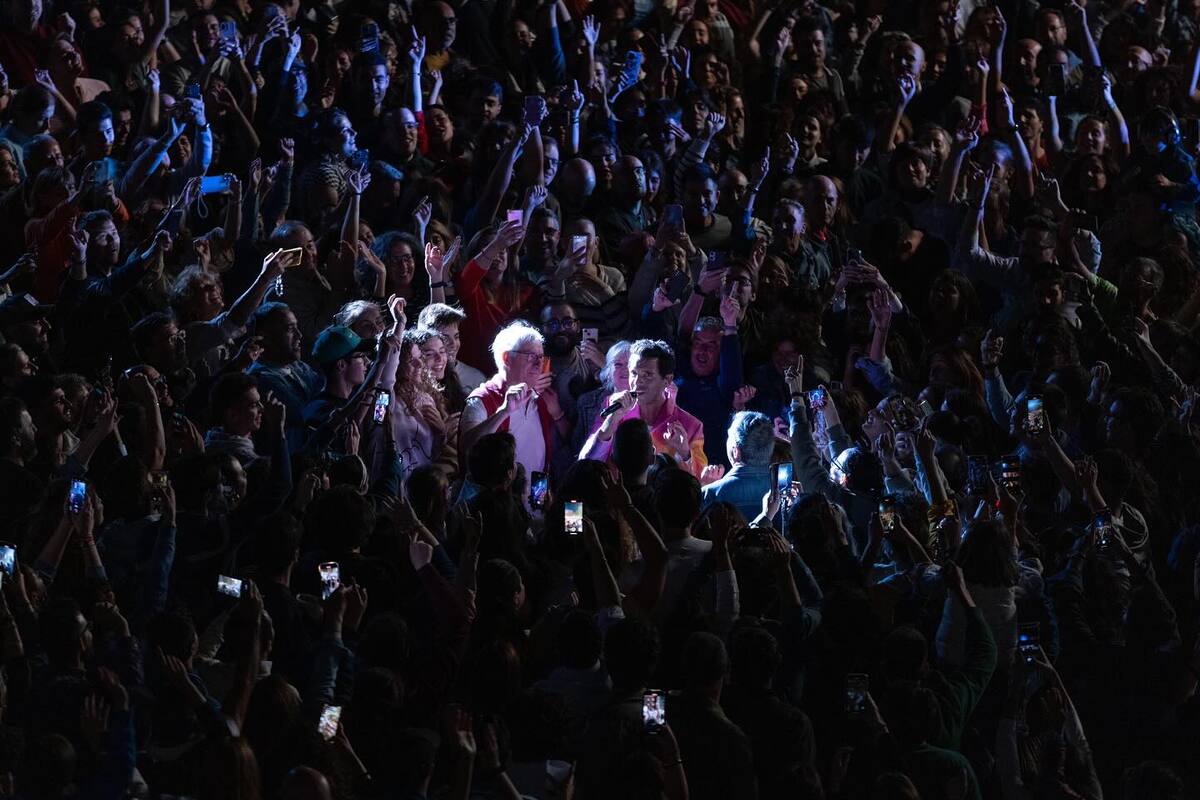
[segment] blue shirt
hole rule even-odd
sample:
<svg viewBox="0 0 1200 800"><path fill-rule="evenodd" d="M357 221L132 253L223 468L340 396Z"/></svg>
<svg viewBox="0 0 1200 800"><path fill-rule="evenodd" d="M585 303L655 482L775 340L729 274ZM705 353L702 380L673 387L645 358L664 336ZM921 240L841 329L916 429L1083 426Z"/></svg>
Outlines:
<svg viewBox="0 0 1200 800"><path fill-rule="evenodd" d="M748 522L753 520L761 513L763 497L771 490L771 477L769 465L754 466L738 463L723 478L702 488L702 504L706 507L715 502L727 502L735 506Z"/></svg>
<svg viewBox="0 0 1200 800"><path fill-rule="evenodd" d="M293 453L302 450L307 438L307 429L304 423L304 407L319 394L325 384L322 376L301 360L285 366L269 366L257 361L249 368L248 374L253 375L259 382L260 393L264 400L268 391L286 407L285 430L289 448Z"/></svg>
<svg viewBox="0 0 1200 800"><path fill-rule="evenodd" d="M681 377L676 381L679 388L675 404L697 418L703 425L705 454L710 464L727 464L725 445L727 430L731 415L733 394L742 384L742 355L740 337L734 333L722 336L720 346L719 369L714 375L698 377L691 373L690 352L681 353L680 366Z"/></svg>

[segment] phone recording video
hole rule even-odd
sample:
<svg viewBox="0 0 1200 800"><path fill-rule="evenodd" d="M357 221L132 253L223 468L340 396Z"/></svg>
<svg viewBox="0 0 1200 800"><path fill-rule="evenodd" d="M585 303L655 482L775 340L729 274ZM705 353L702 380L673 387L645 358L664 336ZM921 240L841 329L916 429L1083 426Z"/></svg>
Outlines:
<svg viewBox="0 0 1200 800"><path fill-rule="evenodd" d="M1034 663L1040 651L1040 623L1020 624L1018 630L1018 647L1019 651L1027 663Z"/></svg>
<svg viewBox="0 0 1200 800"><path fill-rule="evenodd" d="M822 386L812 390L808 394L808 401L811 410L816 411L822 410L827 404L828 399L826 391Z"/></svg>
<svg viewBox="0 0 1200 800"><path fill-rule="evenodd" d="M221 594L235 598L240 598L242 594L243 586L242 580L224 575L219 575L217 582L217 591Z"/></svg>
<svg viewBox="0 0 1200 800"><path fill-rule="evenodd" d="M332 741L337 733L342 707L326 705L323 709L318 724L318 732L325 741Z"/></svg>
<svg viewBox="0 0 1200 800"><path fill-rule="evenodd" d="M322 586L322 600L327 599L337 590L340 585L340 574L338 562L327 562L319 565L318 568Z"/></svg>
<svg viewBox="0 0 1200 800"><path fill-rule="evenodd" d="M16 550L15 545L8 543L0 543L0 573L10 576L14 574Z"/></svg>
<svg viewBox="0 0 1200 800"><path fill-rule="evenodd" d="M549 477L547 473L539 471L533 471L531 476L529 501L531 509L541 509L545 508L549 487Z"/></svg>
<svg viewBox="0 0 1200 800"><path fill-rule="evenodd" d="M82 512L87 498L87 482L80 480L73 480L71 486L68 497L68 507L71 513L78 514Z"/></svg>
<svg viewBox="0 0 1200 800"><path fill-rule="evenodd" d="M381 391L377 394L373 410L373 421L377 424L382 424L386 418L388 409L390 402L390 394L386 391Z"/></svg>
<svg viewBox="0 0 1200 800"><path fill-rule="evenodd" d="M775 490L781 494L785 494L788 490L793 480L793 471L794 467L792 462L780 462L772 465L773 483Z"/></svg>
<svg viewBox="0 0 1200 800"><path fill-rule="evenodd" d="M917 429L918 419L914 407L910 400L902 395L896 394L888 399L888 406L891 411L893 423L897 429L907 431Z"/></svg>
<svg viewBox="0 0 1200 800"><path fill-rule="evenodd" d="M1043 398L1039 395L1030 395L1026 401L1026 413L1023 425L1025 432L1030 435L1041 435L1045 430L1046 425Z"/></svg>
<svg viewBox="0 0 1200 800"><path fill-rule="evenodd" d="M999 462L998 466L1000 477L1000 483L1005 489L1011 493L1020 491L1021 485L1021 468L1019 460L1015 459L1006 459Z"/></svg>
<svg viewBox="0 0 1200 800"><path fill-rule="evenodd" d="M642 714L644 726L647 731L655 731L666 723L665 712L666 695L662 690L646 690L643 697L643 705Z"/></svg>
<svg viewBox="0 0 1200 800"><path fill-rule="evenodd" d="M882 530L886 533L894 530L896 523L896 502L894 497L886 496L880 499L878 506L878 513Z"/></svg>
<svg viewBox="0 0 1200 800"><path fill-rule="evenodd" d="M969 494L982 494L988 486L988 473L990 468L987 456L970 455L967 462L968 476L966 489Z"/></svg>
<svg viewBox="0 0 1200 800"><path fill-rule="evenodd" d="M581 534L583 531L583 525L584 509L582 501L576 500L570 500L565 502L564 507L564 529L567 534L572 536Z"/></svg>
<svg viewBox="0 0 1200 800"><path fill-rule="evenodd" d="M845 711L852 713L860 713L866 710L867 705L866 701L869 690L869 675L860 673L849 673L846 677L845 702Z"/></svg>

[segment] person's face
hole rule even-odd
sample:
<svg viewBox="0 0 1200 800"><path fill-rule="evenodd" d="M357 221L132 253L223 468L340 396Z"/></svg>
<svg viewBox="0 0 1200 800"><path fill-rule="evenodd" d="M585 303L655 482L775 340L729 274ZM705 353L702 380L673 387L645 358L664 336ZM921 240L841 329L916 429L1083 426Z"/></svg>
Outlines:
<svg viewBox="0 0 1200 800"><path fill-rule="evenodd" d="M802 148L809 150L814 150L820 145L821 139L821 128L819 120L815 117L811 116L806 116L801 119L797 135L797 139Z"/></svg>
<svg viewBox="0 0 1200 800"><path fill-rule="evenodd" d="M377 307L373 305L361 312L350 326L351 330L363 340L374 340L383 331L385 326L381 313Z"/></svg>
<svg viewBox="0 0 1200 800"><path fill-rule="evenodd" d="M43 355L48 352L49 334L52 328L50 322L43 318L39 318L22 322L14 326L13 340L25 350L36 355Z"/></svg>
<svg viewBox="0 0 1200 800"><path fill-rule="evenodd" d="M1019 250L1020 257L1029 263L1056 262L1056 244L1054 234L1050 232L1027 228L1023 235Z"/></svg>
<svg viewBox="0 0 1200 800"><path fill-rule="evenodd" d="M398 129L398 135L396 140L401 154L407 156L416 152L418 144L418 124L412 111L406 108L400 108L396 114L395 118Z"/></svg>
<svg viewBox="0 0 1200 800"><path fill-rule="evenodd" d="M783 205L777 206L774 216L774 232L777 239L782 240L793 239L802 235L805 229L804 213L801 208L790 203Z"/></svg>
<svg viewBox="0 0 1200 800"><path fill-rule="evenodd" d="M231 406L226 414L225 427L227 432L237 435L248 436L258 431L261 427L263 406L259 391L255 388L251 388L241 395Z"/></svg>
<svg viewBox="0 0 1200 800"><path fill-rule="evenodd" d="M1023 39L1017 42L1016 55L1018 73L1028 85L1037 85L1037 61L1042 47L1036 40L1028 39Z"/></svg>
<svg viewBox="0 0 1200 800"><path fill-rule="evenodd" d="M578 319L573 309L568 305L549 305L542 310L540 321L543 335L546 339L545 349L551 356L558 357L565 356L581 344L581 331Z"/></svg>
<svg viewBox="0 0 1200 800"><path fill-rule="evenodd" d="M301 359L302 336L295 315L289 310L278 314L269 327L269 332L264 338L264 350L270 350L268 354L273 360L285 363L292 363Z"/></svg>
<svg viewBox="0 0 1200 800"><path fill-rule="evenodd" d="M721 331L704 330L694 334L691 351L691 366L695 375L699 377L706 377L715 373L719 366Z"/></svg>
<svg viewBox="0 0 1200 800"><path fill-rule="evenodd" d="M950 280L941 280L934 284L931 290L931 306L942 309L946 312L953 313L957 311L961 300L961 296L958 286Z"/></svg>
<svg viewBox="0 0 1200 800"><path fill-rule="evenodd" d="M932 151L939 163L945 160L949 153L950 145L947 136L944 131L934 128L918 139L918 143L922 146L926 147Z"/></svg>
<svg viewBox="0 0 1200 800"><path fill-rule="evenodd" d="M613 169L617 159L616 150L609 144L605 143L597 146L593 150L589 159L592 164L597 176L598 183L604 186L611 185Z"/></svg>
<svg viewBox="0 0 1200 800"><path fill-rule="evenodd" d="M727 118L727 131L730 131L736 137L742 137L745 133L745 127L746 115L744 101L741 95L735 94L729 97L726 110Z"/></svg>
<svg viewBox="0 0 1200 800"><path fill-rule="evenodd" d="M1056 313L1063 304L1065 297L1062 285L1057 282L1042 281L1034 286L1034 298L1036 306L1039 312L1047 315Z"/></svg>
<svg viewBox="0 0 1200 800"><path fill-rule="evenodd" d="M798 353L795 343L786 339L779 342L774 349L771 356L772 365L779 373L783 373L786 368L796 366Z"/></svg>
<svg viewBox="0 0 1200 800"><path fill-rule="evenodd" d="M1135 432L1132 423L1130 410L1122 400L1112 402L1106 412L1104 432L1106 443L1109 447L1125 450L1132 449L1137 445Z"/></svg>
<svg viewBox="0 0 1200 800"><path fill-rule="evenodd" d="M306 227L301 227L288 236L282 244L286 249L301 248L302 254L300 268L308 270L315 270L317 261L317 250L314 237Z"/></svg>
<svg viewBox="0 0 1200 800"><path fill-rule="evenodd" d="M493 94L479 95L479 109L481 118L483 123L491 122L499 116L502 106L500 98Z"/></svg>
<svg viewBox="0 0 1200 800"><path fill-rule="evenodd" d="M388 272L396 287L402 287L406 288L411 285L415 271L415 258L412 248L408 243L398 239L390 249L388 261Z"/></svg>
<svg viewBox="0 0 1200 800"><path fill-rule="evenodd" d="M909 41L904 41L897 44L893 52L892 65L894 75L908 75L916 79L920 79L924 66L924 53L916 43Z"/></svg>
<svg viewBox="0 0 1200 800"><path fill-rule="evenodd" d="M176 164L185 164L190 160L192 151L190 138L186 133L182 133L177 139L169 154L171 161Z"/></svg>
<svg viewBox="0 0 1200 800"><path fill-rule="evenodd" d="M430 132L434 140L446 144L452 141L454 134L454 127L450 118L443 109L430 109L427 115Z"/></svg>
<svg viewBox="0 0 1200 800"><path fill-rule="evenodd" d="M922 189L926 187L929 175L929 167L923 158L911 156L897 170L897 177L902 189Z"/></svg>
<svg viewBox="0 0 1200 800"><path fill-rule="evenodd" d="M1154 298L1158 291L1158 280L1152 268L1144 264L1139 264L1138 266L1126 269L1121 278L1119 289L1121 295L1129 299L1135 304L1142 304L1148 302Z"/></svg>
<svg viewBox="0 0 1200 800"><path fill-rule="evenodd" d="M809 184L805 207L806 215L818 229L826 228L833 223L838 203L838 191L832 181L821 179Z"/></svg>
<svg viewBox="0 0 1200 800"><path fill-rule="evenodd" d="M1021 109L1018 115L1017 121L1021 135L1026 141L1031 142L1037 141L1041 136L1043 128L1042 120L1036 110L1030 107L1026 107Z"/></svg>
<svg viewBox="0 0 1200 800"><path fill-rule="evenodd" d="M708 26L703 21L694 19L689 22L686 30L692 41L695 48L706 47L710 45L710 35Z"/></svg>
<svg viewBox="0 0 1200 800"><path fill-rule="evenodd" d="M532 382L542 371L543 362L545 358L543 346L540 342L532 341L520 345L516 350L510 351L506 354L505 362L507 381L509 385Z"/></svg>
<svg viewBox="0 0 1200 800"><path fill-rule="evenodd" d="M386 64L376 64L369 67L366 71L364 76L367 83L366 89L373 103L377 106L382 105L389 86L390 80L387 70Z"/></svg>
<svg viewBox="0 0 1200 800"><path fill-rule="evenodd" d="M690 180L685 185L682 200L682 206L685 218L688 223L695 225L705 225L716 210L719 194L715 181L707 178L703 180Z"/></svg>
<svg viewBox="0 0 1200 800"><path fill-rule="evenodd" d="M701 59L698 63L698 81L699 85L706 89L712 89L721 84L724 73L719 58L715 55L710 53Z"/></svg>
<svg viewBox="0 0 1200 800"><path fill-rule="evenodd" d="M437 328L446 346L447 357L451 361L455 361L461 345L460 333L458 324L448 324Z"/></svg>
<svg viewBox="0 0 1200 800"><path fill-rule="evenodd" d="M5 149L0 149L0 190L6 190L15 186L20 182L20 178L16 162L11 152Z"/></svg>
<svg viewBox="0 0 1200 800"><path fill-rule="evenodd" d="M797 45L798 54L804 57L813 65L823 65L826 55L826 45L823 31L819 27L808 33L802 42Z"/></svg>
<svg viewBox="0 0 1200 800"><path fill-rule="evenodd" d="M148 363L153 365L157 370L172 372L181 368L186 365L186 339L173 321L160 327L151 338L145 356Z"/></svg>
<svg viewBox="0 0 1200 800"><path fill-rule="evenodd" d="M111 153L115 138L113 122L112 117L106 117L100 120L96 130L88 133L87 138L88 153L94 158L108 157Z"/></svg>
<svg viewBox="0 0 1200 800"><path fill-rule="evenodd" d="M557 144L548 141L544 142L543 153L543 168L545 183L548 186L552 184L554 178L557 174L560 163L560 153Z"/></svg>
<svg viewBox="0 0 1200 800"><path fill-rule="evenodd" d="M39 146L40 150L45 166L51 166L62 167L64 164L64 158L60 147L56 139L50 138L41 142Z"/></svg>
<svg viewBox="0 0 1200 800"><path fill-rule="evenodd" d="M637 393L639 404L644 399L650 401L655 401L662 398L672 376L664 376L659 371L657 358L632 355L629 363L630 379L630 390Z"/></svg>
<svg viewBox="0 0 1200 800"><path fill-rule="evenodd" d="M200 52L206 54L216 46L220 39L220 32L219 21L215 15L205 14L199 18L195 27L196 42Z"/></svg>
<svg viewBox="0 0 1200 800"><path fill-rule="evenodd" d="M22 410L20 420L19 446L22 452L28 457L36 452L36 445L37 429L30 413L26 410Z"/></svg>
<svg viewBox="0 0 1200 800"><path fill-rule="evenodd" d="M116 265L119 259L121 240L118 230L111 220L105 220L91 228L87 248L87 258L89 263L111 267Z"/></svg>
<svg viewBox="0 0 1200 800"><path fill-rule="evenodd" d="M79 77L83 71L82 60L77 50L70 41L61 38L55 40L52 47L52 53L55 67L64 74L71 78Z"/></svg>
<svg viewBox="0 0 1200 800"><path fill-rule="evenodd" d="M1107 145L1106 126L1098 120L1088 119L1079 126L1076 138L1077 149L1081 153L1097 155L1102 155Z"/></svg>
<svg viewBox="0 0 1200 800"><path fill-rule="evenodd" d="M1095 192L1102 192L1107 186L1107 174L1102 164L1096 158L1088 161L1083 170L1083 186L1086 191Z"/></svg>
<svg viewBox="0 0 1200 800"><path fill-rule="evenodd" d="M425 368L434 379L440 382L444 379L448 360L447 349L442 337L438 336L430 339L421 345L421 354Z"/></svg>
<svg viewBox="0 0 1200 800"><path fill-rule="evenodd" d="M13 6L14 23L31 32L39 22L43 12L42 0L18 0Z"/></svg>
<svg viewBox="0 0 1200 800"><path fill-rule="evenodd" d="M352 353L343 360L345 365L343 375L348 385L353 387L362 384L365 380L367 371L369 367L369 359L365 353Z"/></svg>
<svg viewBox="0 0 1200 800"><path fill-rule="evenodd" d="M625 355L618 356L613 362L612 367L612 380L614 391L627 391L630 387L630 358L627 352Z"/></svg>
<svg viewBox="0 0 1200 800"><path fill-rule="evenodd" d="M525 21L520 19L515 19L513 26L513 38L520 50L527 51L532 49L536 36L533 31Z"/></svg>
<svg viewBox="0 0 1200 800"><path fill-rule="evenodd" d="M439 3L438 8L440 15L440 24L437 36L432 37L433 41L440 42L439 52L451 49L456 36L457 18L453 9L445 3Z"/></svg>
<svg viewBox="0 0 1200 800"><path fill-rule="evenodd" d="M1064 19L1056 12L1042 14L1038 21L1038 40L1046 45L1065 46L1067 38L1067 29Z"/></svg>
<svg viewBox="0 0 1200 800"><path fill-rule="evenodd" d="M868 411L862 425L862 430L872 442L880 435L887 430L887 425L890 421L890 416L887 409L887 399L880 401L877 405Z"/></svg>
<svg viewBox="0 0 1200 800"><path fill-rule="evenodd" d="M136 55L144 44L145 36L141 20L137 17L131 17L123 22L119 26L115 44L118 56L127 61Z"/></svg>
<svg viewBox="0 0 1200 800"><path fill-rule="evenodd" d="M212 280L201 283L196 293L196 308L197 318L205 321L213 319L224 310L224 303L222 286L219 280Z"/></svg>
<svg viewBox="0 0 1200 800"><path fill-rule="evenodd" d="M656 169L647 169L646 176L646 194L645 199L650 202L657 196L661 187L661 173Z"/></svg>
<svg viewBox="0 0 1200 800"><path fill-rule="evenodd" d="M356 151L356 134L350 120L344 116L338 116L334 122L332 141L332 151L345 157L351 157Z"/></svg>
<svg viewBox="0 0 1200 800"><path fill-rule="evenodd" d="M132 113L128 110L115 111L113 120L114 146L124 146L128 143L132 130Z"/></svg>
<svg viewBox="0 0 1200 800"><path fill-rule="evenodd" d="M16 355L14 369L15 376L22 378L30 377L35 374L36 370L32 361L26 353L22 350L18 349Z"/></svg>
<svg viewBox="0 0 1200 800"><path fill-rule="evenodd" d="M1153 61L1150 53L1140 46L1131 46L1126 49L1124 64L1125 79L1128 80L1149 69L1152 65Z"/></svg>
<svg viewBox="0 0 1200 800"><path fill-rule="evenodd" d="M547 264L551 263L556 256L560 239L560 227L557 219L549 215L544 215L538 217L531 226L529 245L532 251L530 255L535 255L542 261Z"/></svg>
<svg viewBox="0 0 1200 800"><path fill-rule="evenodd" d="M731 297L737 301L741 309L746 309L753 298L753 282L751 276L746 270L739 268L730 268L726 272L722 282L722 292L723 296Z"/></svg>
<svg viewBox="0 0 1200 800"><path fill-rule="evenodd" d="M104 27L105 23L101 11L98 7L92 6L88 11L85 22L85 28L92 30L97 30Z"/></svg>
<svg viewBox="0 0 1200 800"><path fill-rule="evenodd" d="M43 422L52 432L61 432L70 428L73 419L72 406L63 390L57 388L52 391L46 404Z"/></svg>

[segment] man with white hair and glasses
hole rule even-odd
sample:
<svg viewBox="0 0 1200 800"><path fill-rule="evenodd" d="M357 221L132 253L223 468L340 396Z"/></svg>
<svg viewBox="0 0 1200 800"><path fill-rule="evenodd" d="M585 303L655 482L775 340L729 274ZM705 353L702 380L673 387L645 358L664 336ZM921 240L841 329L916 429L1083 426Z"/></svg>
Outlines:
<svg viewBox="0 0 1200 800"><path fill-rule="evenodd" d="M543 336L537 329L522 320L508 325L497 334L491 346L497 374L470 393L461 418L462 451L466 453L481 436L499 431L509 431L517 441L517 462L524 466L527 476L534 471L545 471L551 459L555 434L564 442L569 440L570 428L552 386L554 378L543 350Z"/></svg>

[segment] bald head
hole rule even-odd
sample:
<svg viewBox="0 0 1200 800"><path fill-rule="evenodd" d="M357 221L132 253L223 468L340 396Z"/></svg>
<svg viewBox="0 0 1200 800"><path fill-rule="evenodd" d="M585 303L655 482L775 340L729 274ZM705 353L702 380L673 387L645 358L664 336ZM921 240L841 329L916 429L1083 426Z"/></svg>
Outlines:
<svg viewBox="0 0 1200 800"><path fill-rule="evenodd" d="M585 158L574 158L563 167L558 180L561 184L563 197L574 202L580 203L588 198L595 191L596 183L596 176L594 168Z"/></svg>
<svg viewBox="0 0 1200 800"><path fill-rule="evenodd" d="M301 766L291 771L285 779L280 794L281 800L333 800L332 794L328 781L322 773L311 768Z"/></svg>
<svg viewBox="0 0 1200 800"><path fill-rule="evenodd" d="M630 155L625 155L618 160L613 169L613 192L616 197L628 202L635 202L644 198L647 188L645 167L638 157Z"/></svg>

